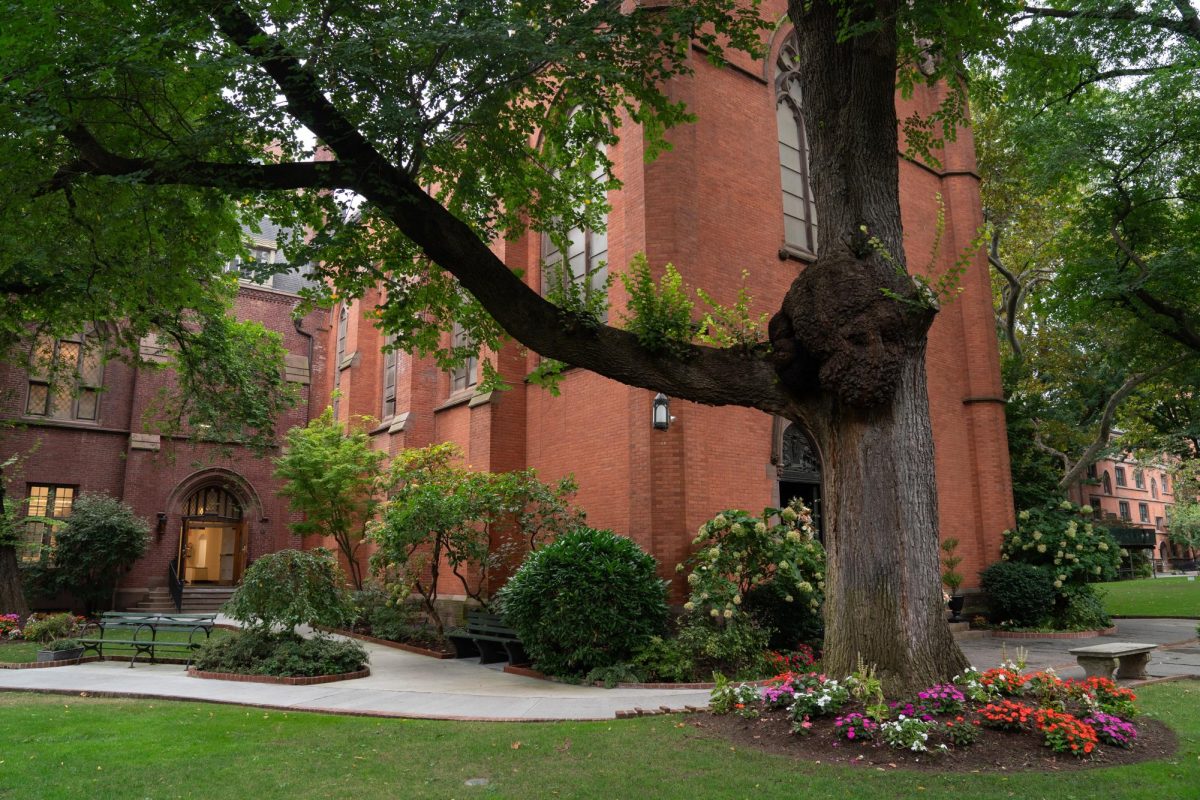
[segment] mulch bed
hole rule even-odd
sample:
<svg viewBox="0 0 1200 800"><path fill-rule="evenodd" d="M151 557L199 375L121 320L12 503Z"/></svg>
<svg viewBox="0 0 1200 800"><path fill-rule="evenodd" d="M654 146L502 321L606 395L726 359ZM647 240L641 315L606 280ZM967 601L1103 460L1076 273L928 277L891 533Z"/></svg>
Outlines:
<svg viewBox="0 0 1200 800"><path fill-rule="evenodd" d="M420 645L378 638L359 631L319 626L314 626L317 630L334 634L416 654L439 659L455 659L455 654L451 646L434 643L425 643Z"/></svg>
<svg viewBox="0 0 1200 800"><path fill-rule="evenodd" d="M833 717L815 719L812 731L804 736L791 734L791 717L786 711L766 711L759 719L749 720L733 715L698 714L688 718L686 724L693 726L704 736L722 738L735 747L758 750L818 764L835 764L885 770L896 769L951 773L1034 771L1057 772L1123 765L1167 758L1177 752L1178 742L1174 732L1163 723L1145 716L1134 718L1138 733L1135 745L1129 750L1101 744L1089 759L1055 754L1042 744L1041 734L1035 731L1005 732L983 728L976 744L944 753L917 753L893 748L879 740L849 742L834 739ZM934 745L940 740L931 735L929 744Z"/></svg>

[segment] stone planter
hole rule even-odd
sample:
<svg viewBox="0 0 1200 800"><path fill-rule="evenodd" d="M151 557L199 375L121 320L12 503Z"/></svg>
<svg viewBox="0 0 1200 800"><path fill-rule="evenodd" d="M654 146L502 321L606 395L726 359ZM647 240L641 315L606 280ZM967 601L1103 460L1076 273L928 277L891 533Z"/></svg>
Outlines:
<svg viewBox="0 0 1200 800"><path fill-rule="evenodd" d="M37 662L69 661L81 658L84 650L85 649L80 647L64 650L39 650L37 653Z"/></svg>

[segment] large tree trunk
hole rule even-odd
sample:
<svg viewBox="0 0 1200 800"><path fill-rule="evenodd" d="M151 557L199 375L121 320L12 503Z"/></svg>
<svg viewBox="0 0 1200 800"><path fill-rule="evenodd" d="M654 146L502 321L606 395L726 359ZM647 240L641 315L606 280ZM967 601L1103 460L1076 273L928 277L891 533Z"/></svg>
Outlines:
<svg viewBox="0 0 1200 800"><path fill-rule="evenodd" d="M897 120L894 101L897 55L896 0L853 3L854 22L875 24L872 31L838 42L842 22L829 0L791 0L790 10L799 38L799 64L820 235L818 259L798 275L770 329L781 383L796 397L794 419L808 426L821 448L826 479L824 507L828 556L825 669L833 675L849 674L859 659L880 668L888 694L902 695L952 676L967 664L947 625L939 575L937 498L924 359L926 338L935 308L905 273L899 201Z"/></svg>

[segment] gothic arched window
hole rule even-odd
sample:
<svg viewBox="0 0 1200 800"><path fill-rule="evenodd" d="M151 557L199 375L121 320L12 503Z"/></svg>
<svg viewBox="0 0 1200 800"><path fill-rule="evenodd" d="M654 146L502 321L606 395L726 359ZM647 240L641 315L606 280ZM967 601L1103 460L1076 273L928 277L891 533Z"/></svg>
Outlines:
<svg viewBox="0 0 1200 800"><path fill-rule="evenodd" d="M812 192L809 165L809 151L805 126L801 112L801 90L798 69L798 38L793 30L785 39L779 53L776 66L777 123L783 198L785 241L785 249L801 255L816 256L818 243L815 199Z"/></svg>

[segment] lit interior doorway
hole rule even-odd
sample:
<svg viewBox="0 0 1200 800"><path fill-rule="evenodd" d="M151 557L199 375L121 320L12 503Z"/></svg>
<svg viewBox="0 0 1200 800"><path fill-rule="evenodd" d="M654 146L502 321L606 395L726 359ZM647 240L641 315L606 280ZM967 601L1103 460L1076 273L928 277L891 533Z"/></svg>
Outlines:
<svg viewBox="0 0 1200 800"><path fill-rule="evenodd" d="M180 543L179 563L183 565L182 575L185 585L236 585L240 580L245 566L247 545L246 526L241 505L231 493L220 487L204 487L189 497L185 505L183 527Z"/></svg>
<svg viewBox="0 0 1200 800"><path fill-rule="evenodd" d="M791 424L783 431L778 473L780 506L784 507L794 498L799 497L812 512L814 529L823 542L821 477L821 465L815 449L805 431L796 424Z"/></svg>

